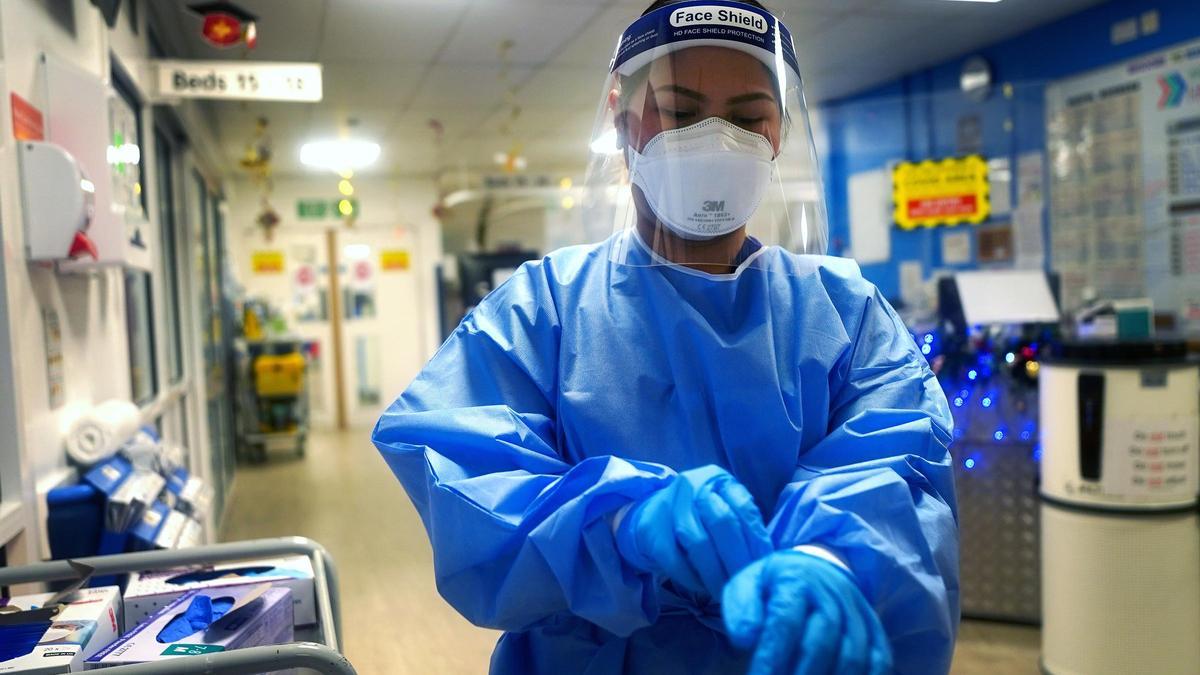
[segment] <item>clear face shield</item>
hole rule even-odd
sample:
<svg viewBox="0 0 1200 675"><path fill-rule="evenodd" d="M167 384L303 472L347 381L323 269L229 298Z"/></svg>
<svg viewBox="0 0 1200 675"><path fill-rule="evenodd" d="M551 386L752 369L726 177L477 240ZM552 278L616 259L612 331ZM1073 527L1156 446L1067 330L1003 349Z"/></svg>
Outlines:
<svg viewBox="0 0 1200 675"><path fill-rule="evenodd" d="M828 234L821 179L790 33L777 18L752 6L719 0L699 1L669 5L636 20L621 37L591 137L591 157L585 182L584 219L590 233L597 238L613 235L612 261L628 265L675 264L715 273L732 271L773 246L798 254L825 254Z"/></svg>

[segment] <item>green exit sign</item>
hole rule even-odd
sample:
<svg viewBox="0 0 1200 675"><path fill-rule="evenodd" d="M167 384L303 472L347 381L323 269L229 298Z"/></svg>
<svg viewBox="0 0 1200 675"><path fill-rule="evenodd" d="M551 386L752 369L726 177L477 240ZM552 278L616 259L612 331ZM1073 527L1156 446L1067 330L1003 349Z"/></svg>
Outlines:
<svg viewBox="0 0 1200 675"><path fill-rule="evenodd" d="M322 199L302 199L297 201L297 214L300 219L305 220L321 220L327 218L330 212L329 209L330 204L328 200Z"/></svg>
<svg viewBox="0 0 1200 675"><path fill-rule="evenodd" d="M316 220L335 219L359 213L359 203L357 199L349 198L337 198L333 199L303 199L297 200L297 215L300 220Z"/></svg>

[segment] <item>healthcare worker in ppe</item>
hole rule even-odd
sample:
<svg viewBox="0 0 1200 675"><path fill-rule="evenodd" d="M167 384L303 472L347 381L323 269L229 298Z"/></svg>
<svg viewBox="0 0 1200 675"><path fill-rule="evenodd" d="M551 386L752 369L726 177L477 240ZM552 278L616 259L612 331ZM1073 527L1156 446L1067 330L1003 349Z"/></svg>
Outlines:
<svg viewBox="0 0 1200 675"><path fill-rule="evenodd" d="M582 204L580 235L593 243L559 250L523 266L474 310L379 421L372 438L419 511L432 543L438 589L469 621L503 631L490 668L497 674L946 673L959 620L956 509L950 461L951 418L940 387L893 309L850 261L824 257L826 226L820 181L791 36L780 21L756 4L724 0L658 1L621 36L603 92Z"/></svg>

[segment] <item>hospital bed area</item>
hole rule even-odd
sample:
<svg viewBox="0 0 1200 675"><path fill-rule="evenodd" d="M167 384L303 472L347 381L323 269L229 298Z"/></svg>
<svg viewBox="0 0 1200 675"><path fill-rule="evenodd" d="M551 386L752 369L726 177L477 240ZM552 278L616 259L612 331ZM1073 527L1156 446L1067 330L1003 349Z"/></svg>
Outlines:
<svg viewBox="0 0 1200 675"><path fill-rule="evenodd" d="M746 675L904 674L1193 675L1200 672L1200 6L1185 0L0 0L0 674L47 675L105 668L114 673Z"/></svg>

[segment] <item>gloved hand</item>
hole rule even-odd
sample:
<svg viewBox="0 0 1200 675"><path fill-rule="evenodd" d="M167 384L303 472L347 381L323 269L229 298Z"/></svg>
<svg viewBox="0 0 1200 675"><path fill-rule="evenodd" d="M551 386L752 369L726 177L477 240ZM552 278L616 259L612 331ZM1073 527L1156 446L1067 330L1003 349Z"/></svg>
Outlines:
<svg viewBox="0 0 1200 675"><path fill-rule="evenodd" d="M663 576L682 588L695 593L704 593L718 601L725 585L741 568L770 553L773 549L761 515L750 494L730 473L716 466L710 465L679 473L670 484L631 506L616 526L616 537L619 553L635 568Z"/></svg>
<svg viewBox="0 0 1200 675"><path fill-rule="evenodd" d="M892 671L891 649L878 617L847 571L828 561L799 551L786 550L774 553L739 572L725 588L722 599L722 609L725 626L734 645L743 649L755 649L748 675L825 675L886 674Z"/></svg>

